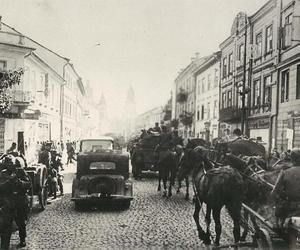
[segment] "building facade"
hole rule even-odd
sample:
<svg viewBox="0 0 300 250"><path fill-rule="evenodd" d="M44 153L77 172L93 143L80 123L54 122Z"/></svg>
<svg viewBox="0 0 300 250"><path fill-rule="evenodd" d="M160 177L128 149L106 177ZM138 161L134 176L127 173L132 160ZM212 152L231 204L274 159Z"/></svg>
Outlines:
<svg viewBox="0 0 300 250"><path fill-rule="evenodd" d="M291 1L293 0L282 0L279 15L279 26L281 31L281 35L279 42L278 62L277 66L278 72L277 83L277 88L278 94L276 115L277 113L277 128L275 136L278 149L285 150L295 147L300 147L300 0Z"/></svg>
<svg viewBox="0 0 300 250"><path fill-rule="evenodd" d="M221 52L216 52L207 58L202 64L198 70L195 74L196 84L196 101L195 124L195 133L197 138L202 138L208 141L218 137L219 123L219 94L220 72L220 64Z"/></svg>
<svg viewBox="0 0 300 250"><path fill-rule="evenodd" d="M206 58L205 57L201 58L196 54L196 57L192 59L191 63L187 67L181 71L175 80L174 87L172 95L175 100L171 103L173 104L172 109L173 109L172 116L173 114L172 121L177 120L179 124L178 129L179 135L185 139L195 137L195 117L196 95L196 82L195 73Z"/></svg>
<svg viewBox="0 0 300 250"><path fill-rule="evenodd" d="M81 137L83 133L83 123L85 120L85 109L84 105L85 91L80 77L68 58L63 57L28 37L22 34L3 22L0 22L1 26L0 31L0 67L4 70L23 68L24 72L21 83L8 91L12 97L12 106L10 110L2 115L1 121L0 146L2 153L10 146L12 142L17 142L20 146L25 144L28 150L36 145L37 141L42 141L51 140L55 141L64 140L75 140Z"/></svg>

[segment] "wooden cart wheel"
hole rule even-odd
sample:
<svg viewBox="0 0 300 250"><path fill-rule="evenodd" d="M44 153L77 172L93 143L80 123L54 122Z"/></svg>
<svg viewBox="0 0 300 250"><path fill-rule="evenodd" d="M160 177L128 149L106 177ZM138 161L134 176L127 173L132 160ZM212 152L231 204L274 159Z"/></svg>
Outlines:
<svg viewBox="0 0 300 250"><path fill-rule="evenodd" d="M257 233L258 234L256 239L257 243L258 249L273 249L272 245L272 241L269 233L266 229L262 228L261 227Z"/></svg>
<svg viewBox="0 0 300 250"><path fill-rule="evenodd" d="M38 194L40 208L42 211L45 210L46 205L47 203L48 193L47 180L47 176L46 169L44 169L40 177L40 184L41 182L40 190Z"/></svg>

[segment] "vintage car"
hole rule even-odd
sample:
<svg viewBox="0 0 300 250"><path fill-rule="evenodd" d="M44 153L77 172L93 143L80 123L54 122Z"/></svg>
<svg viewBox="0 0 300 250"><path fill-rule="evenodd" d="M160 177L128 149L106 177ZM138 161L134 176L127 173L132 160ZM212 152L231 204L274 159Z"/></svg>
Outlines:
<svg viewBox="0 0 300 250"><path fill-rule="evenodd" d="M131 200L133 199L132 183L129 179L129 159L128 154L121 153L123 151L114 150L114 142L112 137L102 137L95 139L84 139L80 141L79 148L79 152L77 158L77 170L76 177L73 181L72 190L72 196L71 200L74 201L76 209L81 209L89 207L100 207L109 205L118 208L129 208Z"/></svg>

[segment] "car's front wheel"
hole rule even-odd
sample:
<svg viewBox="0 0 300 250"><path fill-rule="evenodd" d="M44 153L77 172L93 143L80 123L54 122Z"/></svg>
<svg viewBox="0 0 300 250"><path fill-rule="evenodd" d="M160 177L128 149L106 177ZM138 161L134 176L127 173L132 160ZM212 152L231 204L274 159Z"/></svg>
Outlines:
<svg viewBox="0 0 300 250"><path fill-rule="evenodd" d="M129 199L128 201L126 201L122 202L122 209L127 210L125 209L129 209L131 203Z"/></svg>

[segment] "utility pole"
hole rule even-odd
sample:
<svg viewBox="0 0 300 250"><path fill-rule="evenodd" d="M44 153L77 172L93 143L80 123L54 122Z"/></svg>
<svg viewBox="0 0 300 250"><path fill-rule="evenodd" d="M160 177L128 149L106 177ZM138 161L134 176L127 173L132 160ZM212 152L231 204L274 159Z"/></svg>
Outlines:
<svg viewBox="0 0 300 250"><path fill-rule="evenodd" d="M246 111L245 98L247 93L246 88L246 75L247 67L246 63L247 53L247 24L248 19L246 13L245 16L245 25L244 46L243 65L243 80L241 98L242 96L242 108L241 127L241 131L243 135L245 132L246 115Z"/></svg>

